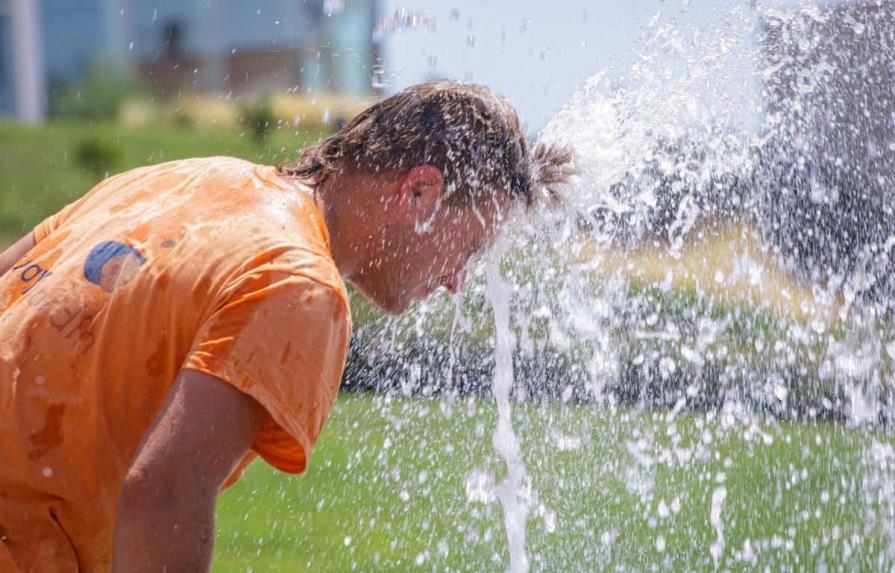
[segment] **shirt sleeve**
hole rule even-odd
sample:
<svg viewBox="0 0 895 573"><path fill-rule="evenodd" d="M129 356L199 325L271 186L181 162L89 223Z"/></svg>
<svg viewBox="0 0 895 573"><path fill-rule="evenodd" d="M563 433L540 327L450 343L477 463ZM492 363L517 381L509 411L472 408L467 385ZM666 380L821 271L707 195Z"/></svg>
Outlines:
<svg viewBox="0 0 895 573"><path fill-rule="evenodd" d="M77 200L65 206L65 207L56 213L46 218L33 229L33 236L35 243L40 243L54 231L60 227L69 217L74 209L79 204L80 200Z"/></svg>
<svg viewBox="0 0 895 573"><path fill-rule="evenodd" d="M127 181L127 171L107 178L96 185L80 197L71 202L56 213L47 217L36 226L32 231L35 243L39 243L68 221L76 210L87 204L91 197L96 196L106 190L110 189L114 190L115 184L120 181Z"/></svg>
<svg viewBox="0 0 895 573"><path fill-rule="evenodd" d="M252 449L273 466L292 474L303 471L337 394L346 359L350 334L350 317L346 299L335 289L309 278L287 272L266 270L250 273L239 279L224 300L200 328L184 366L218 378L251 396L267 410L271 419L253 443Z"/></svg>

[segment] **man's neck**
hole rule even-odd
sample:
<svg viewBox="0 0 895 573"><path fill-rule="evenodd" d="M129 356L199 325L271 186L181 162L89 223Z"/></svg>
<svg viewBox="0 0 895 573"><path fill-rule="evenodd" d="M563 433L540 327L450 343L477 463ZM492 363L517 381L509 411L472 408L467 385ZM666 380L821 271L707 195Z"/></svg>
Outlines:
<svg viewBox="0 0 895 573"><path fill-rule="evenodd" d="M354 241L351 227L343 228L341 224L342 218L342 210L350 207L343 204L343 198L351 193L350 182L341 177L332 175L319 184L311 186L315 203L318 209L323 215L330 237L331 254L341 275L348 280L356 269L360 250Z"/></svg>

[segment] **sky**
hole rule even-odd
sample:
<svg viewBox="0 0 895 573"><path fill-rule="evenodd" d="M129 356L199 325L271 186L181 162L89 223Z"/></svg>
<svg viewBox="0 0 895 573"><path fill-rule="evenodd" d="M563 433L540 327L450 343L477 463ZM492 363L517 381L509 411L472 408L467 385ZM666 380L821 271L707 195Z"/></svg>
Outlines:
<svg viewBox="0 0 895 573"><path fill-rule="evenodd" d="M399 10L433 19L435 24L395 29L387 34L385 45L385 90L391 92L410 84L441 77L486 84L510 99L515 106L529 133L536 133L586 80L602 70L622 75L638 57L639 40L653 32L656 22L675 23L691 32L716 28L735 6L745 11L755 10L755 0L447 0L383 0L381 17L386 19ZM728 90L742 90L734 81L748 71L733 70ZM785 0L775 0L775 8L795 4Z"/></svg>

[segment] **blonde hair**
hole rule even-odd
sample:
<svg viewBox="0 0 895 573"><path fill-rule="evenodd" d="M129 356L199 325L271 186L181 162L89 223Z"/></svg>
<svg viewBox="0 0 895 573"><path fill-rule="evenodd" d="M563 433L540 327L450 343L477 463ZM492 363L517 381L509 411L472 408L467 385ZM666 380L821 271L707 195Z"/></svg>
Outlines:
<svg viewBox="0 0 895 573"><path fill-rule="evenodd" d="M554 186L565 181L571 172L571 154L565 150L539 145L530 153L516 114L510 103L484 86L444 81L435 81L412 86L369 107L328 138L302 150L296 159L278 166L281 174L304 178L318 184L334 173L355 169L372 173L405 172L417 166L427 164L438 168L443 174L448 202L456 204L466 204L501 189L531 205L540 194L556 195Z"/></svg>

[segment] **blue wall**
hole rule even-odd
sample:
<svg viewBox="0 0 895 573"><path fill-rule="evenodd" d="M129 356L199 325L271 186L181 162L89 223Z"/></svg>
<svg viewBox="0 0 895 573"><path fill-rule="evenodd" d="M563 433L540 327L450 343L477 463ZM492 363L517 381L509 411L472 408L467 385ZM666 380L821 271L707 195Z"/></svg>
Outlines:
<svg viewBox="0 0 895 573"><path fill-rule="evenodd" d="M343 12L329 16L324 14L323 0L40 0L42 4L46 69L49 79L67 81L83 75L92 60L144 60L156 58L165 50L165 30L173 22L180 28L180 48L184 53L204 59L225 58L231 50L255 50L280 47L301 49L309 66L304 70L296 70L296 77L314 88L363 93L370 91L371 37L376 0L346 0ZM335 56L318 64L317 48L321 47ZM326 75L333 78L330 86L322 79ZM329 74L322 68L328 65L332 67Z"/></svg>
<svg viewBox="0 0 895 573"><path fill-rule="evenodd" d="M100 6L100 0L42 0L40 14L43 25L43 55L47 77L50 82L63 81L70 81L84 74L87 67L101 49L102 25Z"/></svg>

